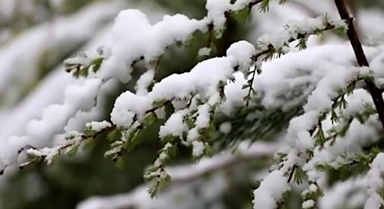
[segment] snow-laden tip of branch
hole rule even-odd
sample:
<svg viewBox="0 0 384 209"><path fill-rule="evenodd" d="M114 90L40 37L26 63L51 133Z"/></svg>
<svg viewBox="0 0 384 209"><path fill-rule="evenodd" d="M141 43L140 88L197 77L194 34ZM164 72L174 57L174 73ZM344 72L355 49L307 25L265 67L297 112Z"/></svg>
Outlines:
<svg viewBox="0 0 384 209"><path fill-rule="evenodd" d="M207 0L206 7L207 11L208 9L208 13L207 17L209 21L210 20L216 28L222 28L224 25L226 21L225 13L230 10L231 6L230 0Z"/></svg>

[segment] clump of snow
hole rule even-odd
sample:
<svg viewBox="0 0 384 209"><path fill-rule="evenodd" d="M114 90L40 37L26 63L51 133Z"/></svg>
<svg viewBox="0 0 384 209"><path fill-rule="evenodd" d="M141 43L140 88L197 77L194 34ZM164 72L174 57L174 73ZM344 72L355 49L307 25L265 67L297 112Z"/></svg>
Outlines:
<svg viewBox="0 0 384 209"><path fill-rule="evenodd" d="M85 124L86 128L90 128L89 129L94 131L99 132L102 130L112 126L112 124L106 121L97 122L93 121Z"/></svg>
<svg viewBox="0 0 384 209"><path fill-rule="evenodd" d="M205 144L202 142L200 141L196 141L196 140L192 142L193 150L192 152L193 156L198 157L202 155L205 149Z"/></svg>
<svg viewBox="0 0 384 209"><path fill-rule="evenodd" d="M183 133L187 130L187 127L185 123L184 122L184 116L189 112L186 110L181 110L172 114L170 118L168 119L164 125L160 127L159 135L161 139L169 135L181 137Z"/></svg>
<svg viewBox="0 0 384 209"><path fill-rule="evenodd" d="M229 116L230 115L238 108L244 106L245 103L244 98L247 94L248 93L247 89L244 89L243 86L247 82L243 73L239 72L237 72L233 74L235 81L233 82L228 82L224 89L224 93L226 97L226 99L219 107L219 111Z"/></svg>
<svg viewBox="0 0 384 209"><path fill-rule="evenodd" d="M249 69L252 63L253 63L252 56L256 54L256 50L254 46L250 43L246 41L240 41L235 44L232 44L227 50L227 56L232 57L234 57L238 62L240 72L241 71L245 74Z"/></svg>
<svg viewBox="0 0 384 209"><path fill-rule="evenodd" d="M255 209L261 208L266 209L274 209L277 207L277 203L282 197L284 193L290 189L289 184L288 184L283 172L276 170L277 171L272 171L261 183L258 189L255 190L253 194L254 196L253 204Z"/></svg>
<svg viewBox="0 0 384 209"><path fill-rule="evenodd" d="M139 95L144 95L148 93L148 88L153 80L155 75L155 70L148 70L142 75L140 77L137 81L136 84L136 94Z"/></svg>
<svg viewBox="0 0 384 209"><path fill-rule="evenodd" d="M137 117L138 120L143 119L147 110L151 108L151 104L147 97L143 96L140 96L136 95L129 91L127 91L122 94L116 99L114 107L111 113L111 121L116 125L122 127L128 127L132 125L134 121L134 117Z"/></svg>
<svg viewBox="0 0 384 209"><path fill-rule="evenodd" d="M184 98L195 92L200 92L204 95L210 96L217 92L217 84L221 81L226 81L232 74L234 70L233 69L235 66L231 59L224 57L214 58L198 63L190 72L181 74L174 74L169 76L165 78L160 82L155 84L153 88L152 92L149 93L155 101L163 99L170 100L175 97L180 98Z"/></svg>
<svg viewBox="0 0 384 209"><path fill-rule="evenodd" d="M318 186L314 184L311 184L309 187L309 191L313 193L313 192L317 192L318 190Z"/></svg>
<svg viewBox="0 0 384 209"><path fill-rule="evenodd" d="M197 116L195 124L197 128L205 128L209 126L210 122L210 116L209 112L210 110L210 106L207 104L205 104L198 107L198 116Z"/></svg>
<svg viewBox="0 0 384 209"><path fill-rule="evenodd" d="M198 56L209 56L211 52L211 49L206 47L202 48L200 48L198 52Z"/></svg>
<svg viewBox="0 0 384 209"><path fill-rule="evenodd" d="M208 21L213 23L215 29L220 31L221 30L222 30L225 25L226 21L225 13L230 10L231 6L230 0L207 0L206 6L205 6L208 12L207 16L208 20Z"/></svg>
<svg viewBox="0 0 384 209"><path fill-rule="evenodd" d="M232 126L231 128L231 124L230 122L226 122L221 124L220 125L219 129L222 133L227 134L229 134L231 130Z"/></svg>
<svg viewBox="0 0 384 209"><path fill-rule="evenodd" d="M302 208L305 209L313 208L315 205L315 201L313 200L307 200L302 203Z"/></svg>

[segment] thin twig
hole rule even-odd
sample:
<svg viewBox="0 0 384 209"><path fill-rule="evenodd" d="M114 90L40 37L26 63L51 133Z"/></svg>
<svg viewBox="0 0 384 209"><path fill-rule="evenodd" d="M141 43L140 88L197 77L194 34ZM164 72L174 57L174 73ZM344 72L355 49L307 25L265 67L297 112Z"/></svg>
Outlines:
<svg viewBox="0 0 384 209"><path fill-rule="evenodd" d="M364 52L360 41L358 36L353 22L354 18L350 14L344 1L345 0L335 0L335 3L341 18L349 22L349 26L347 32L348 37L353 48L359 66L364 67L369 67L369 64ZM365 82L373 100L378 114L383 127L384 129L384 102L382 96L382 91L376 87L373 81L365 80Z"/></svg>

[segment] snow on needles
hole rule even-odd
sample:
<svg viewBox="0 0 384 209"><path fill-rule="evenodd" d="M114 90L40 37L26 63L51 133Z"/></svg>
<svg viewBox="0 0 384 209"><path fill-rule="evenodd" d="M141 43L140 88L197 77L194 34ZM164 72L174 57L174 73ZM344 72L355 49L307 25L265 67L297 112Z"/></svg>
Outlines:
<svg viewBox="0 0 384 209"><path fill-rule="evenodd" d="M41 145L46 144L47 140L59 133L68 122L78 111L92 108L101 88L111 78L116 78L123 82L129 81L131 77L131 65L142 58L148 64L157 60L167 47L178 42L183 42L189 39L194 31L207 31L209 22L206 17L201 20L190 19L184 15L164 16L163 20L153 25L149 21L146 15L137 10L124 10L116 17L111 34L112 42L105 46L105 59L96 75L92 75L94 79L85 80L84 85L75 85L67 87L63 104L52 105L44 109L42 118L28 123L24 136L10 136L6 143L13 148L7 148L3 154L3 159L6 165L11 164L16 160L17 151L25 145L27 140L32 144ZM117 99L116 106L111 114L111 120L120 126L129 126L135 116L139 119L153 102L159 99L171 99L175 97L184 97L196 91L204 92L203 95L209 95L212 104L218 100L217 81L225 81L232 75L235 65L244 65L252 55L246 58L239 57L240 52L237 53L224 58L215 58L200 64L193 69L191 74L170 76L154 86L153 91L146 96L141 96L126 92ZM213 16L211 20L217 19L220 14L208 10ZM209 76L203 71L210 70L214 68L217 72L212 71ZM188 83L179 83L178 78L182 80ZM148 85L147 81L143 80L143 85ZM141 103L132 104L129 100ZM48 117L49 113L57 117ZM179 95L175 90L181 90ZM142 104L141 108L136 104ZM164 85L169 82L170 86ZM249 51L249 47L244 50Z"/></svg>
<svg viewBox="0 0 384 209"><path fill-rule="evenodd" d="M167 48L179 42L185 42L197 31L205 32L213 25L213 29L220 32L226 25L226 13L240 8L239 4L246 5L252 1L240 0L231 5L230 0L208 0L206 5L208 16L200 20L191 19L183 15L164 16L163 20L155 24L151 24L146 15L138 10L124 10L118 15L112 29L112 43L105 48L107 52L99 72L85 81L83 86L79 85L67 86L64 102L44 108L41 119L28 122L24 136L10 138L7 142L10 146L3 146L2 158L6 165L17 159L17 150L28 142L45 144L49 138L62 131L62 127L80 110L88 110L92 108L102 86L109 78L116 78L125 83L131 79L132 65L138 61L143 61L148 67L158 60ZM283 196L290 188L286 175L290 171L294 171L293 166L298 166L308 173L309 180L317 183L320 175L315 168L316 164L335 158L329 152L332 148L326 145L323 153L319 150L310 130L316 127L322 114L330 110L339 91L359 76L366 76L369 68L352 68L350 50L331 61L314 54L307 58L303 52L288 56L289 65L269 64L273 72L258 76L253 84L263 106L271 104L282 109L292 103L288 97L294 97L296 106L305 99L304 114L291 120L285 137L289 148L281 150L287 156L281 164L281 168L271 172L254 192L254 208L267 209L274 209ZM233 91L227 87L241 88L242 85L227 85L229 80L233 80L236 69L245 74L253 64L253 59L257 51L253 45L245 41L239 41L229 47L225 56L212 58L198 63L190 72L170 75L154 85L152 90L147 90L153 79L155 70L151 69L141 77L137 84L136 94L127 90L117 98L110 116L112 123L125 131L130 129L136 122L141 123L148 114L158 110L164 103L169 102L174 106L175 111L160 128L159 135L162 139L169 136L188 137L183 143L193 146L193 155L197 157L204 154L206 144L200 137L200 130L208 128L212 122L212 113L223 107L228 113L234 105L225 105L225 94L229 92L241 92L232 99L238 101L242 91ZM292 39L306 39L308 35L327 28L329 24L322 18L290 23L284 32L275 36L264 36L259 39L259 49L268 50L273 46L277 52L288 46ZM384 158L381 153L373 162L368 173L368 192L370 196L365 206L367 209L384 203L378 193L383 184L381 177L384 170L381 165ZM355 129L346 134L357 145L360 141L348 135L363 130L366 135L375 135L375 131L360 124L350 124ZM108 121L87 123L85 127L98 132L113 125ZM55 148L42 148L39 153L34 150L26 150L30 154L51 156L60 151ZM331 46L327 49L319 47L311 52L318 50L323 54L330 50L334 56L341 47L345 51L346 46ZM168 150L174 145L167 143L159 157L159 165L168 157ZM311 208L316 204L311 198L302 204L302 208ZM346 29L345 21L334 21L332 26ZM221 129L224 133L232 131L230 123L222 125ZM337 139L335 147L340 154L341 148ZM292 93L287 91L296 87L301 91ZM308 150L313 151L314 157L310 160ZM186 122L187 117L193 117L192 124ZM202 50L202 54L207 54L207 51ZM318 60L317 64L309 61ZM271 85L275 80L278 85ZM293 55L300 58L291 59Z"/></svg>
<svg viewBox="0 0 384 209"><path fill-rule="evenodd" d="M143 117L147 110L151 108L151 104L156 101L167 100L172 100L176 98L182 99L198 93L202 96L215 103L217 99L218 91L217 87L220 81L225 82L233 75L235 66L237 66L240 62L244 67L244 63L251 65L249 59L255 52L255 48L250 44L244 41L234 43L228 50L227 57L211 58L213 59L206 60L198 64L189 72L181 74L174 74L167 77L158 83L155 84L151 92L144 96L135 95L128 91L119 96L111 113L111 119L114 124L121 126L127 127L131 125L134 115L136 115L140 118Z"/></svg>
<svg viewBox="0 0 384 209"><path fill-rule="evenodd" d="M102 130L112 126L109 122L105 121L98 122L94 121L87 123L85 126L91 130L98 132Z"/></svg>
<svg viewBox="0 0 384 209"><path fill-rule="evenodd" d="M240 41L231 45L227 52L227 57L220 57L209 59L199 63L189 72L170 75L154 85L153 89L147 94L142 96L133 94L132 92L128 91L119 96L111 113L111 121L118 126L128 128L133 125L135 118L139 121L143 119L148 111L152 108L154 103L160 101L172 101L176 99L183 99L197 96L202 99L207 100L206 104L195 107L191 105L190 109L181 109L172 114L166 122L160 129L159 136L163 138L169 135L181 137L184 132L188 131L188 142L200 149L194 149L196 154L201 154L202 143L196 141L199 135L198 130L209 126L210 120L210 110L221 101L218 85L222 82L226 83L228 79L232 77L235 71L235 66L241 66L245 69L249 68L252 63L250 59L256 51L252 44L244 41ZM197 117L195 123L195 127L189 131L184 121L184 117L195 108L197 108Z"/></svg>
<svg viewBox="0 0 384 209"><path fill-rule="evenodd" d="M351 49L346 46L335 45L333 46L316 47L299 53L302 56L292 53L285 56L280 59L264 65L263 73L255 79L255 88L258 92L262 91L264 95L262 103L283 107L290 103L278 102L279 95L288 88L305 84L305 88L311 92L304 108L305 113L291 120L286 137L289 146L280 150L287 155L279 170L285 173L291 170L293 165L297 165L304 168L308 173L310 180L316 182L320 176L319 172L315 170L316 163L311 161L307 165L308 156L305 150L314 150L316 144L309 131L315 127L318 123L319 117L322 113L329 111L332 105L332 99L337 95L338 91L346 86L351 81L355 79L359 76L365 76L368 70L364 68L356 68L352 67L353 55ZM348 138L355 138L349 147L360 147L360 139L376 135L375 129L359 123L353 123L351 128L354 134L348 135ZM370 102L368 94L360 90L355 102L351 102L351 104L364 102L362 100ZM318 153L316 148L314 161L333 158L325 153L328 148ZM336 153L343 153L347 147L340 146L339 148L335 148ZM311 71L309 79L299 75L308 70ZM367 48L367 54L371 55L373 54L377 55L378 51ZM329 55L331 54L336 55L342 52L343 57L339 56L337 61ZM356 105L350 105L351 110L345 114L351 114L351 111L356 111ZM314 59L321 62L317 68ZM298 68L301 73L299 74L295 73ZM291 102L286 96L285 101ZM296 63L296 58L301 60ZM327 50L332 48L332 52ZM299 97L294 100L300 100Z"/></svg>
<svg viewBox="0 0 384 209"><path fill-rule="evenodd" d="M313 181L325 181L325 174L317 170L317 166L326 164L336 168L348 162L339 157L344 153L352 154L360 151L363 145L367 145L375 141L378 128L375 117L372 117L367 120L366 124L362 124L358 121L354 121L350 124L350 128L345 137L337 137L332 145L330 143L326 143L323 149L315 149L313 157L302 167L307 172L308 178ZM351 95L346 98L348 105L340 114L350 117L364 111L366 105L373 105L373 102L368 92L362 89L357 89ZM339 124L341 129L343 124Z"/></svg>

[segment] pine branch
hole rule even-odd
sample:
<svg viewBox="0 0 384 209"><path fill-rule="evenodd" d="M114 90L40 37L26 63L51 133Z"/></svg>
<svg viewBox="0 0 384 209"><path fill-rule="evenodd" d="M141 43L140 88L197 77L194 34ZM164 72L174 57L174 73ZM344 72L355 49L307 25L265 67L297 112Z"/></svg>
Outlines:
<svg viewBox="0 0 384 209"><path fill-rule="evenodd" d="M116 128L115 124L111 126L107 127L97 132L89 134L81 134L80 138L81 139L77 140L70 139L64 143L55 147L57 152L58 153L52 154L55 156L61 153L66 151L67 149L72 147L79 146L87 140L89 139L93 139L103 134L107 134L116 129ZM41 156L36 156L32 159L19 165L19 169L23 169L26 167L39 162L46 160L48 154L46 152L45 154L41 154ZM18 151L18 155L25 151L32 150L39 152L41 151L32 146L28 145L27 145ZM0 171L0 175L4 173L5 167L4 169Z"/></svg>
<svg viewBox="0 0 384 209"><path fill-rule="evenodd" d="M369 64L364 52L360 41L353 23L354 18L350 14L348 10L344 0L335 0L335 3L341 18L348 21L349 26L347 32L348 37L355 53L356 58L358 63L360 67L369 67ZM378 114L383 127L384 129L384 102L382 96L382 91L376 87L373 81L365 80L365 82L373 100Z"/></svg>
<svg viewBox="0 0 384 209"><path fill-rule="evenodd" d="M269 43L268 48L264 49L262 49L258 52L252 56L253 61L255 62L254 69L250 71L248 75L252 76L251 77L243 87L244 88L248 88L248 92L246 96L244 98L246 102L246 107L248 107L251 99L252 93L255 94L257 93L253 87L253 83L256 75L261 73L261 69L257 62L261 60L266 60L273 57L275 55L280 56L281 54L281 49L276 47ZM330 23L328 23L322 29L317 31L313 31L312 33L300 33L295 37L291 37L287 40L286 41L287 46L288 44L298 40L305 40L308 36L323 32L337 28L337 26Z"/></svg>

